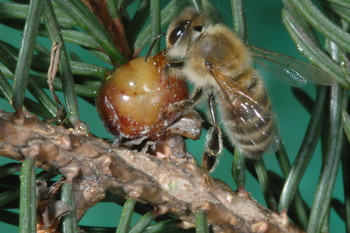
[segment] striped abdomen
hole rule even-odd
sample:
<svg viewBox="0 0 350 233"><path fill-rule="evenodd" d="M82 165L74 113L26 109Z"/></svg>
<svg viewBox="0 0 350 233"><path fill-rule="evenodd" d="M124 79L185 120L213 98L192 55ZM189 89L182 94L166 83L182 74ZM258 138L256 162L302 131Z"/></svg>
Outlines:
<svg viewBox="0 0 350 233"><path fill-rule="evenodd" d="M274 152L279 144L278 130L276 128L274 116L271 110L271 103L259 74L253 70L249 69L234 80L237 86L236 90L229 92L226 96L222 93L218 95L220 108L223 120L224 131L227 133L232 143L248 157L260 157L265 151Z"/></svg>

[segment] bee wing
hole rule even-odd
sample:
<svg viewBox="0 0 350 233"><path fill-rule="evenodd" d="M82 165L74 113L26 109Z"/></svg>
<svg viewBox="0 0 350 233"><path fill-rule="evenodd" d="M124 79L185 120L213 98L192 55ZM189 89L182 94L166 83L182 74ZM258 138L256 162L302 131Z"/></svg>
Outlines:
<svg viewBox="0 0 350 233"><path fill-rule="evenodd" d="M247 46L253 57L253 60L265 68L265 69L273 74L278 78L292 86L300 87L304 85L309 81L316 84L324 85L328 86L334 84L334 81L329 73L313 65L283 54L248 45Z"/></svg>
<svg viewBox="0 0 350 233"><path fill-rule="evenodd" d="M245 124L245 127L242 127L242 130L249 129L250 132L242 132L246 135L250 135L252 133L251 130L255 128L257 130L262 134L271 135L272 140L267 148L261 149L266 152L273 153L277 150L279 143L279 133L277 125L275 123L275 116L270 110L258 103L255 99L250 96L241 88L238 85L235 81L223 75L217 70L214 69L210 71L211 74L222 91L224 95L224 97L231 106L232 110L234 113L234 120L239 122L241 124ZM263 125L272 120L274 123L273 127L265 130L261 128ZM251 143L258 146L260 142L255 142L253 138L250 138Z"/></svg>

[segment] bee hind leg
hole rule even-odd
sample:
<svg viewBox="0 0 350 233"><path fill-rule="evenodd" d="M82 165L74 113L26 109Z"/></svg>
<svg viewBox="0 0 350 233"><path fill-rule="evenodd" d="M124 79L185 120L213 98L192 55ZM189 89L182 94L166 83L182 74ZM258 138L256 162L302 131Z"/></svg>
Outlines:
<svg viewBox="0 0 350 233"><path fill-rule="evenodd" d="M222 149L222 135L221 130L216 117L216 108L215 99L214 95L210 92L208 100L210 113L210 119L212 127L209 129L206 140L206 146L202 161L202 169L206 172L210 172L215 169L214 168L217 163L217 158L220 153Z"/></svg>

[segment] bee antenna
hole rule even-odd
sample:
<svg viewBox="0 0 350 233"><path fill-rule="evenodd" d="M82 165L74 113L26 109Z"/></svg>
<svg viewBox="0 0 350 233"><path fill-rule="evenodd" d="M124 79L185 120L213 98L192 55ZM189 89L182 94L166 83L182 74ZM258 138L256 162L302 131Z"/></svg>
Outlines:
<svg viewBox="0 0 350 233"><path fill-rule="evenodd" d="M162 33L158 35L153 41L147 53L145 58L145 62L146 62L152 50L156 43L161 37L166 35L166 33Z"/></svg>

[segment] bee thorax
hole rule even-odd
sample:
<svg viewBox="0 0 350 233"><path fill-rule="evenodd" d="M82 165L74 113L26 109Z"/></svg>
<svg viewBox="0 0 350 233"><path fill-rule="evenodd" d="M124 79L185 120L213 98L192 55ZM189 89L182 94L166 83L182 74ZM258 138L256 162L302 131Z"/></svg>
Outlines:
<svg viewBox="0 0 350 233"><path fill-rule="evenodd" d="M200 88L204 88L209 86L214 87L218 86L217 85L215 81L212 77L204 67L202 63L200 64L199 65L196 61L191 63L186 63L183 69L183 72L187 79L189 80L198 87Z"/></svg>

